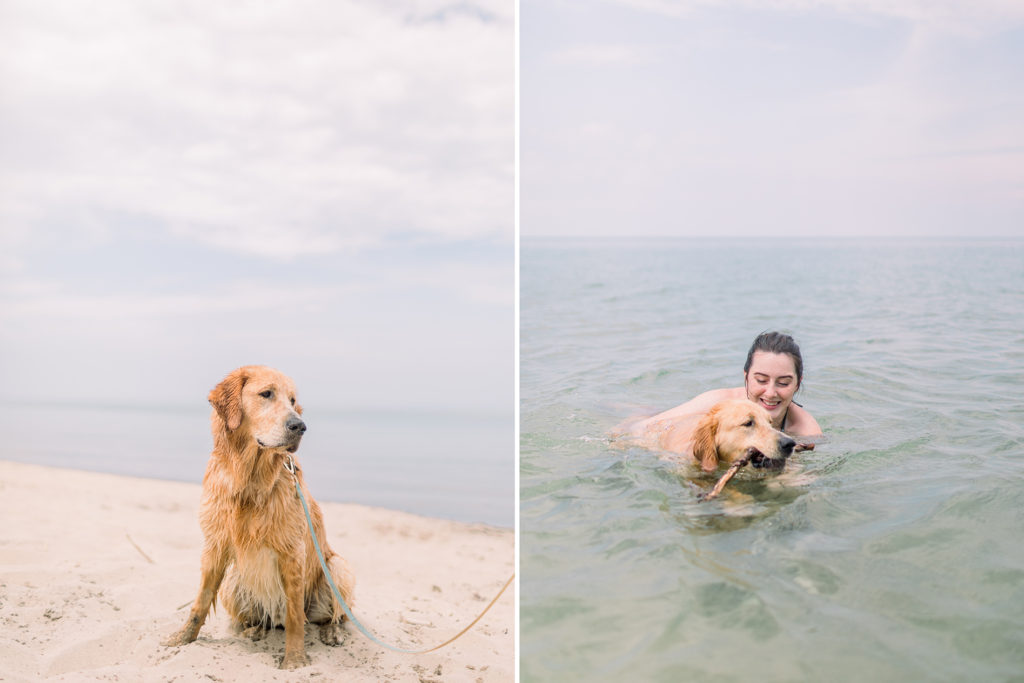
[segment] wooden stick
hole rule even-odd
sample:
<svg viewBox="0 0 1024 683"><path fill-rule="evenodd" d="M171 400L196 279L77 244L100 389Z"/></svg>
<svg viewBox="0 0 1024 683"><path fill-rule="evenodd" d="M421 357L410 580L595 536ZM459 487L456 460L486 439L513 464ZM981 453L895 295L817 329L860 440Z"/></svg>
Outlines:
<svg viewBox="0 0 1024 683"><path fill-rule="evenodd" d="M719 495L726 485L735 475L740 469L748 464L750 460L750 455L738 460L733 462L729 468L718 481L710 492L698 496L698 500L702 502L713 499Z"/></svg>
<svg viewBox="0 0 1024 683"><path fill-rule="evenodd" d="M131 544L142 556L146 560L151 564L156 564L127 533L126 534L126 538Z"/></svg>

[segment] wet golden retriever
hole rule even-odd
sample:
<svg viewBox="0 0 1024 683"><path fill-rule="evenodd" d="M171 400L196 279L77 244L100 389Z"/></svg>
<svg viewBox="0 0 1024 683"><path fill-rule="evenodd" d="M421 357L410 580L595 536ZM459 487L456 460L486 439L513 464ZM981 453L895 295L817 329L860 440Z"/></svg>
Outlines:
<svg viewBox="0 0 1024 683"><path fill-rule="evenodd" d="M713 472L721 464L730 464L735 461L749 456L751 465L757 468L781 468L794 449L796 441L780 431L773 428L769 414L763 407L746 399L730 399L716 404L700 421L693 433L692 454L705 472Z"/></svg>
<svg viewBox="0 0 1024 683"><path fill-rule="evenodd" d="M781 468L796 446L795 440L772 427L769 414L763 407L746 399L729 399L715 404L704 414L687 414L676 417L648 419L632 423L631 427L620 430L620 434L635 438L640 445L674 454L690 454L705 472L713 472L721 465L726 465L750 455L750 464L758 468Z"/></svg>
<svg viewBox="0 0 1024 683"><path fill-rule="evenodd" d="M294 456L306 427L291 378L265 366L244 366L232 372L209 393L214 447L204 476L200 521L205 540L201 560L201 586L184 627L164 643L172 647L194 642L218 594L236 630L257 641L271 628L285 627L285 651L280 667L287 670L309 664L304 645L305 621L320 625L320 640L329 645L339 645L344 614L323 575L293 479L286 465ZM316 533L335 581L347 603L351 606L355 580L345 560L333 553L326 541L321 510L305 488L302 471L295 463L295 474L309 503Z"/></svg>

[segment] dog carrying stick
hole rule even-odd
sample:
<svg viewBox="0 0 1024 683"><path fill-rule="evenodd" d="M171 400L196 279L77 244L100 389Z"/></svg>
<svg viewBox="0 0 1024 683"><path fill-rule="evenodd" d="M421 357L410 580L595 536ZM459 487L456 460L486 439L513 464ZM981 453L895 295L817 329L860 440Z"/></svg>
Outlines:
<svg viewBox="0 0 1024 683"><path fill-rule="evenodd" d="M748 464L750 460L750 454L741 459L733 462L729 468L718 481L710 492L698 496L698 500L702 502L713 499L719 495L726 485L735 475L740 469Z"/></svg>

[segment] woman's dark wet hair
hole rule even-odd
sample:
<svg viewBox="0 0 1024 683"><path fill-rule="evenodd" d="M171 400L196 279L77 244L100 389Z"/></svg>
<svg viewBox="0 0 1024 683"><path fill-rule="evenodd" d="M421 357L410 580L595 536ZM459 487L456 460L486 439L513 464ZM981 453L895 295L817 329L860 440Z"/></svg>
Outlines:
<svg viewBox="0 0 1024 683"><path fill-rule="evenodd" d="M778 354L788 354L793 360L797 376L798 386L802 383L803 363L799 347L791 336L783 333L773 331L761 333L754 341L748 352L744 368L744 375L748 373L752 363L753 356L756 351L763 351Z"/></svg>

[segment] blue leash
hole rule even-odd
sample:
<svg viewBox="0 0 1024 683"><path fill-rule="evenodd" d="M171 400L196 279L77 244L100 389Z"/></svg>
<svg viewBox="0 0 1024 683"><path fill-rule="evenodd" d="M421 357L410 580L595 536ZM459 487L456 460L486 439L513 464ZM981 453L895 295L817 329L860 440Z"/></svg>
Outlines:
<svg viewBox="0 0 1024 683"><path fill-rule="evenodd" d="M406 654L425 654L442 648L455 641L475 625L490 609L501 596L515 578L514 573L494 598L482 612L472 622L456 635L441 644L431 648L419 650L414 650L399 648L383 642L376 637L358 621L345 601L335 583L327 565L316 534L314 528L307 502L299 484L293 459L290 455L284 467L292 476L296 490L306 516L307 522L322 570L335 596L349 619L359 630L365 636L376 644L393 651Z"/></svg>

